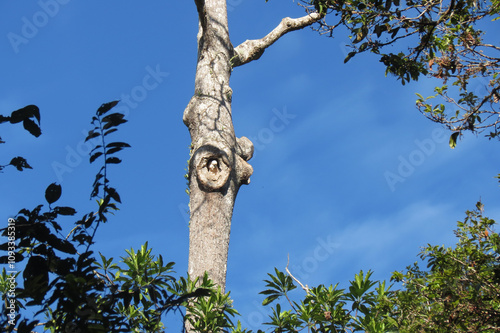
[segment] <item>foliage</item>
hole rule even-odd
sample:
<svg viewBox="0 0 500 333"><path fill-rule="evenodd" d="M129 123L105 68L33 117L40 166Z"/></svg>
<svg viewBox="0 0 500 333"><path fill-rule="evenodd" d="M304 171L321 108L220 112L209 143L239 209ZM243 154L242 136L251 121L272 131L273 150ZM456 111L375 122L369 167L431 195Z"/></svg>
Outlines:
<svg viewBox="0 0 500 333"><path fill-rule="evenodd" d="M328 286L320 285L313 288L303 287L306 294L300 302L292 301L289 294L296 286L293 281L292 276L275 269L275 275L268 274L272 280L266 280L268 289L264 290L261 294L268 295L262 304L266 305L285 297L288 309L282 309L281 303L277 303L273 309L270 321L265 324L272 326L274 332L295 332L306 329L311 332L350 332L358 330L370 332L386 332L395 327L395 321L389 316L393 307L391 301L395 292L390 290L390 286L386 287L385 282L376 282L369 279L373 273L369 270L366 274L362 271L351 281L348 290L338 288L338 284Z"/></svg>
<svg viewBox="0 0 500 333"><path fill-rule="evenodd" d="M0 289L3 301L0 325L4 331L30 332L38 326L52 332L164 332L166 328L163 322L169 312L179 313L194 332L252 332L231 320L239 313L233 308L229 293L223 293L206 275L202 278L174 277L173 262L165 263L161 255L155 256L146 242L138 251L130 248L118 264L99 252L99 261L92 250L93 240L100 224L108 222L108 215L116 211L121 200L117 190L111 186L108 177L108 166L122 162L114 154L130 146L123 142L107 142L108 136L126 121L120 113L109 113L118 102L112 102L101 105L92 121L95 126L89 133L87 139L100 138L101 142L90 154L90 161L94 162L102 157L103 165L99 170L92 186L91 197L97 201L97 211L85 214L65 236L60 221L76 215L75 208L55 205L62 195L62 187L54 182L45 189L45 199L48 209L41 204L31 210L23 209L14 217L15 232L8 227L2 230L8 241L0 246L8 254L0 257L0 261L12 270L3 269L0 275ZM459 243L453 248L428 245L419 255L428 266L423 271L417 263L408 267L406 272L393 272L392 280L405 286L402 290L394 290L383 281L372 281L372 271L357 273L345 290L336 285L311 287L304 286L287 270L286 274L276 269L265 282L263 306L275 305L267 323L273 332L295 332L305 330L312 332L424 332L500 331L500 236L492 230L495 221L483 216L483 205L478 203L475 210L467 212L464 222L458 222L456 233ZM34 318L23 317L21 309L35 311ZM297 298L297 284L301 287L304 296ZM11 272L18 264L22 272ZM15 311L7 312L13 305ZM17 286L13 281L22 280Z"/></svg>
<svg viewBox="0 0 500 333"><path fill-rule="evenodd" d="M454 248L430 245L424 248L420 254L420 258L426 265L428 269L422 270L417 263L407 267L406 273L394 272L391 280L398 283L403 282L403 289L394 291L384 282L371 281L371 272L356 274L348 289L339 289L337 285L327 287L323 285L313 288L305 287L299 282L306 294L300 301L293 301L289 293L297 287L294 283L295 278L276 269L274 275L269 274L270 279L265 281L268 288L260 293L267 296L262 303L266 305L280 299L286 299L287 310L279 302L275 306L269 322L273 332L295 332L307 329L310 332L352 332L356 331L375 332L487 332L500 331L500 236L492 230L495 221L483 216L483 204L477 203L476 210L466 212L466 220L457 222L456 236L459 240Z"/></svg>
<svg viewBox="0 0 500 333"><path fill-rule="evenodd" d="M416 106L425 116L433 121L443 124L455 133L450 144L456 143L456 137L465 131L480 132L489 129L488 137L492 138L497 137L499 128L499 116L498 102L500 98L500 79L498 73L500 62L500 48L494 44L497 36L487 36L485 32L498 17L500 8L498 0L352 0L302 0L301 5L309 12L318 12L324 15L315 28L321 34L333 37L334 29L340 26L346 27L350 33L351 49L346 58L345 63L357 54L369 51L379 56L386 69L386 74L395 75L403 84L417 79L423 74L440 80L443 84L435 89L436 95L424 98L420 94ZM447 109L444 104L430 104L429 99L439 95L450 105ZM390 46L390 52L383 52Z"/></svg>
<svg viewBox="0 0 500 333"><path fill-rule="evenodd" d="M41 204L31 210L23 209L14 217L15 225L15 238L10 244L15 246L15 261L6 256L0 258L1 263L8 264L11 269L23 265L23 284L15 289L15 305L20 308L37 308L36 317L43 313L48 317L43 326L53 331L72 331L76 328L84 328L103 332L105 327L116 326L117 331L123 331L122 319L110 300L115 295L106 292L105 286L95 271L97 267L90 248L99 224L106 222L105 214L117 208L114 202L120 202L115 190L107 185L106 176L102 192L95 191L101 188L99 184L95 184L92 196L98 200L98 211L85 214L65 237L59 219L77 214L73 207L53 206L62 196L62 187L54 183L49 185L45 192L45 200L49 204L46 211ZM38 319L20 319L20 313L16 310L17 318L7 318L1 322L6 331L12 331L16 326L18 331L28 331L40 323ZM105 115L117 102L111 102L100 107L95 118L100 120L99 127L102 132ZM105 174L110 160L106 159L98 175ZM102 149L105 155L114 153L103 144ZM9 300L4 288L4 310ZM120 124L105 122L110 128ZM7 250L9 243L4 243L1 248ZM7 236L7 227L3 234ZM105 134L101 136L103 143Z"/></svg>
<svg viewBox="0 0 500 333"><path fill-rule="evenodd" d="M454 248L429 245L422 250L419 257L426 262L428 270L422 270L417 263L408 267L405 273L397 272L393 273L392 280L404 283L405 289L399 292L395 304L398 326L401 332L483 332L500 331L500 236L491 230L496 221L483 216L483 204L477 203L475 211L467 211L465 221L457 223L457 229L455 233L459 241Z"/></svg>
<svg viewBox="0 0 500 333"><path fill-rule="evenodd" d="M222 293L220 287L215 285L209 278L206 272L202 280L198 277L193 280L188 275L187 279L183 277L180 278L178 283L179 289L177 293L182 292L187 295L198 296L184 303L186 310L185 319L194 330L200 332L215 332L234 327L230 318L240 314L232 307L232 301L229 296L230 293Z"/></svg>
<svg viewBox="0 0 500 333"><path fill-rule="evenodd" d="M40 123L40 115L39 108L34 105L28 105L28 106L12 112L10 116L6 116L0 115L0 124L8 122L14 124L22 122L24 128L34 136L38 138L41 134ZM22 171L27 168L30 169L32 168L28 163L23 157L18 156L13 158L7 165L0 165L0 172L8 165L14 166L17 170ZM5 143L0 136L0 144Z"/></svg>
<svg viewBox="0 0 500 333"><path fill-rule="evenodd" d="M121 265L115 263L101 254L99 263L91 249L99 224L108 222L108 215L116 211L121 200L117 190L109 185L108 170L110 165L122 163L120 159L114 155L121 150L130 146L123 142L106 143L109 135L117 131L117 127L126 121L121 113L109 113L119 101L102 104L92 119L93 128L85 140L100 138L101 143L90 152L90 163L103 157L103 166L99 169L92 187L91 198L97 200L98 210L83 215L65 236L60 221L76 214L75 208L64 206L54 206L62 194L62 187L54 183L49 185L45 191L45 199L49 208L44 210L44 205L39 205L31 210L23 209L11 220L13 225L2 230L8 241L0 246L8 254L0 257L0 263L8 265L9 271L4 268L0 277L0 287L3 302L0 323L3 331L31 332L37 325L53 332L163 332L162 316L172 310L176 311L192 297L211 296L211 291L191 285L188 293L183 284L172 277L174 263L164 263L162 257L152 255L147 243L138 251L127 250L127 256L122 258ZM32 115L39 121L40 116L28 107L12 115L11 122L27 121ZM35 318L22 318L21 309L32 310ZM22 271L22 283L14 283L21 277L21 273L11 273L19 267L23 267ZM41 315L47 318L41 323Z"/></svg>
<svg viewBox="0 0 500 333"><path fill-rule="evenodd" d="M12 219L15 227L2 229L7 241L0 246L8 254L0 258L0 262L11 268L23 267L22 272L1 271L0 280L3 304L0 325L5 332L31 332L37 325L52 332L163 332L166 328L162 320L171 311L182 314L185 321L193 330L201 332L231 331L250 332L231 320L239 313L233 308L229 293L224 293L208 278L174 277L173 262L165 263L161 255L155 256L146 242L139 250L129 249L119 263L100 253L98 259L93 250L94 238L101 223L107 223L110 214L118 210L121 199L108 177L110 165L122 163L115 153L131 146L124 142L108 142L109 137L126 121L123 114L110 112L119 102L115 101L101 105L92 119L93 128L85 140L98 138L102 141L90 152L90 162L103 161L92 185L91 198L97 200L97 210L84 214L67 233L60 222L78 214L73 207L55 205L62 196L62 186L52 183L45 190L46 204L22 210ZM419 256L428 266L422 270L417 262L404 272L393 272L392 281L403 283L404 289L395 291L384 282L371 280L372 272L359 272L344 290L337 285L305 287L288 272L275 271L266 281L264 306L274 305L267 325L275 332L355 332L419 332L500 331L500 237L491 230L495 222L484 216L479 203L474 211L468 211L464 222L458 222L458 244L453 248L428 245ZM368 51L378 55L388 74L394 75L405 84L424 75L440 80L443 84L435 89L435 96L426 97L418 94L417 107L428 119L445 125L451 130L450 145L453 149L464 131L479 132L489 129L488 138L499 137L500 111L499 47L491 44L485 32L489 20L498 20L500 2L494 0L300 0L307 12L320 12L322 19L317 23L316 30L331 37L336 27L343 26L350 32L351 50L344 61ZM35 138L41 135L39 109L33 104L0 117L0 123L22 124ZM6 165L0 165L0 171L10 164L20 171L31 167L24 158L17 156ZM451 107L429 103L436 97L442 97ZM293 298L297 291L297 282L303 289L303 297ZM22 309L35 311L34 317L28 319ZM478 82L484 89L474 89Z"/></svg>

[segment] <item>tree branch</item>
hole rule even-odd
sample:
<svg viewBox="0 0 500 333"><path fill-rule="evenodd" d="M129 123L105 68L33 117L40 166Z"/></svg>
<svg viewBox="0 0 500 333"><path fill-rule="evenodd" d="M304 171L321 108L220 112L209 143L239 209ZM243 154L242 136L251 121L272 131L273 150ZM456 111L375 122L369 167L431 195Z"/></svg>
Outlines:
<svg viewBox="0 0 500 333"><path fill-rule="evenodd" d="M288 17L284 18L277 27L272 30L269 34L262 38L257 40L247 40L239 45L234 50L235 54L231 60L233 68L239 66L243 65L252 61L259 59L266 49L287 33L292 31L299 30L320 20L325 15L315 12L302 17L293 19Z"/></svg>
<svg viewBox="0 0 500 333"><path fill-rule="evenodd" d="M296 278L292 275L288 268L289 264L289 253L288 255L287 264L285 270L286 268L286 271L292 279L296 281L309 296L310 292L310 291L308 286L306 284L305 286ZM293 305L292 306L293 308Z"/></svg>

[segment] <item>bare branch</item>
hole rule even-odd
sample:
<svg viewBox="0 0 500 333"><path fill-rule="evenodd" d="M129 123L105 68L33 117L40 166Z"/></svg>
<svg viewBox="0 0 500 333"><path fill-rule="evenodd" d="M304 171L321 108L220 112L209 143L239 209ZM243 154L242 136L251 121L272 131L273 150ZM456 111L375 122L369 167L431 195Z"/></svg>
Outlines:
<svg viewBox="0 0 500 333"><path fill-rule="evenodd" d="M286 271L292 279L296 281L308 295L310 293L309 289L307 285L304 286L299 280L292 275L288 268L289 264L289 253L288 255L287 264L285 270L286 268Z"/></svg>
<svg viewBox="0 0 500 333"><path fill-rule="evenodd" d="M234 49L235 54L231 60L233 68L239 66L243 65L252 61L259 59L266 49L287 33L293 31L302 29L320 20L324 15L317 13L311 13L307 15L299 18L292 19L288 17L284 18L277 27L273 29L270 33L261 39L255 40L247 40Z"/></svg>

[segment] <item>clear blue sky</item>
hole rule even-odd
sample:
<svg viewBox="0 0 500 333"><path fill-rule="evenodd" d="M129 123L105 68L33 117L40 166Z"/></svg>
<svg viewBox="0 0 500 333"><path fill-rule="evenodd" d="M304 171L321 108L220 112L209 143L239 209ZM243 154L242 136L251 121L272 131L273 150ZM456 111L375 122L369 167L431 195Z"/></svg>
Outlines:
<svg viewBox="0 0 500 333"><path fill-rule="evenodd" d="M454 245L454 224L481 198L490 217L500 219L498 181L493 177L500 172L499 143L468 134L453 151L448 145L449 133L423 117L415 107L415 91L429 96L436 83L425 79L402 87L393 77L384 77L384 68L374 56L362 55L343 65L348 35L339 29L336 39L324 38L307 28L287 35L266 51L260 60L235 69L232 78L234 123L237 135L252 138L257 149L251 162L254 170L250 185L241 188L235 205L229 257L227 284L244 323L253 330L266 319L260 306L266 273L277 267L283 271L290 253L290 268L305 285L345 283L360 270L374 269L376 279L389 279L390 273L414 262L421 246L431 243ZM156 254L161 253L167 261L176 261L176 271L183 276L187 270L188 236L186 183L184 177L190 136L182 120L183 111L193 93L196 55L197 14L193 1L95 1L44 0L27 2L11 1L0 4L0 92L0 113L4 115L31 103L40 106L43 136L35 139L19 126L1 125L1 162L8 163L13 156L24 156L35 169L20 172L8 167L1 176L0 220L5 223L22 208L33 208L44 201L44 188L54 181L62 185L64 193L58 204L76 207L80 216L96 207L89 199L93 178L99 166L88 164L88 145L82 144L92 117L100 104L121 98L120 109L129 119L114 138L131 144L132 148L120 153L124 163L111 169L109 177L122 196L121 211L100 229L95 248L110 258L123 256L125 248L136 248L148 241ZM294 1L233 0L229 2L230 35L235 46L247 39L261 38L285 16L303 16L303 11Z"/></svg>

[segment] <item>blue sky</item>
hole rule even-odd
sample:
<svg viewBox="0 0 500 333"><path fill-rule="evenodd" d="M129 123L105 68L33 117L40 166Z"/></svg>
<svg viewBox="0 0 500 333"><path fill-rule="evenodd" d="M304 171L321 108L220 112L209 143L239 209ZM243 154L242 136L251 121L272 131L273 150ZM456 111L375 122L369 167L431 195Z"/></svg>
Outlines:
<svg viewBox="0 0 500 333"><path fill-rule="evenodd" d="M252 138L257 149L251 162L254 170L250 185L241 188L235 205L229 257L227 284L246 326L253 329L266 319L260 306L263 281L275 266L283 270L290 253L290 268L305 285L345 283L361 270L373 269L376 279L389 279L391 271L400 270L415 261L420 247L431 243L454 245L454 224L481 198L491 219L500 218L498 181L493 177L499 173L498 142L470 135L465 136L453 151L448 145L449 133L423 117L415 107L415 91L429 96L437 83L426 79L403 86L391 77L384 77L384 68L374 56L362 55L343 65L348 35L339 29L336 39L325 38L307 28L287 35L266 51L260 60L235 69L232 76L234 126L237 135ZM121 153L122 164L111 169L109 177L122 197L121 211L99 230L95 248L110 258L124 256L124 248L137 248L147 240L156 253L161 253L166 260L176 262L176 271L183 275L187 269L188 236L185 168L189 153L189 133L182 121L182 112L193 93L196 55L197 14L193 1L111 1L44 0L27 2L3 2L0 6L0 52L3 58L0 67L0 115L34 103L41 108L43 136L35 139L19 126L3 125L1 136L7 143L1 146L3 163L20 154L35 168L21 173L9 167L2 173L0 219L6 222L22 208L32 208L44 201L44 188L54 181L62 185L64 193L58 204L76 207L80 216L96 207L88 198L98 165L88 165L88 146L83 142L96 109L104 102L121 99L117 110L126 114L129 122L121 127L114 139L127 142L133 147ZM284 16L300 17L304 11L293 1L228 0L230 33L234 45L266 35Z"/></svg>

